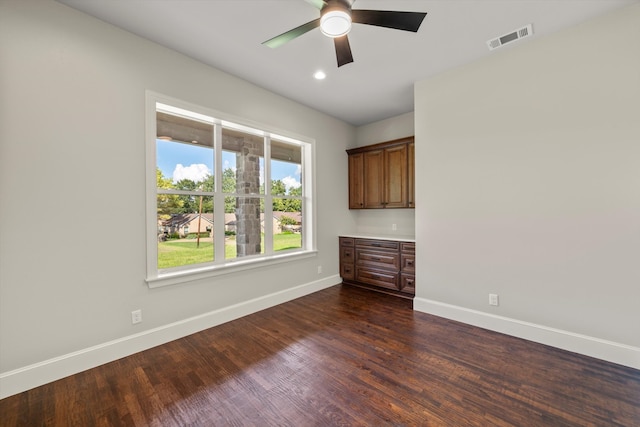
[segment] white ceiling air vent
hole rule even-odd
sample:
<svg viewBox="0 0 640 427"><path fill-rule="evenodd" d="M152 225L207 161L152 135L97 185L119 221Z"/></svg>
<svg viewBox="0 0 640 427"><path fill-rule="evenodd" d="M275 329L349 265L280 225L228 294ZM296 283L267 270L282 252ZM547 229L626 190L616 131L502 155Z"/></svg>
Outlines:
<svg viewBox="0 0 640 427"><path fill-rule="evenodd" d="M487 43L489 50L493 50L515 41L529 36L533 34L532 24L527 25L527 26L520 28L502 36L487 41Z"/></svg>

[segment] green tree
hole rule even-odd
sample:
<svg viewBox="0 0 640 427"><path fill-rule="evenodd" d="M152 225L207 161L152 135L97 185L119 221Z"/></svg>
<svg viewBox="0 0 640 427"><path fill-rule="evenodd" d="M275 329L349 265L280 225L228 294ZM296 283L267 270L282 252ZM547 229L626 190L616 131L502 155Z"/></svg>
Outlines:
<svg viewBox="0 0 640 427"><path fill-rule="evenodd" d="M297 224L296 220L288 216L282 215L279 221L281 225L295 225Z"/></svg>
<svg viewBox="0 0 640 427"><path fill-rule="evenodd" d="M183 202L178 195L158 194L157 199L157 213L159 218L163 220L170 218L172 214L180 213L182 208ZM160 169L156 167L157 187L159 189L171 189L175 188L171 179L164 177Z"/></svg>
<svg viewBox="0 0 640 427"><path fill-rule="evenodd" d="M285 184L280 180L273 180L271 184L271 194L274 195L286 195L286 192L287 193Z"/></svg>
<svg viewBox="0 0 640 427"><path fill-rule="evenodd" d="M214 192L214 175L209 175L204 179L197 183L197 187L203 191L208 192ZM206 196L203 198L202 211L204 213L213 213L213 197Z"/></svg>
<svg viewBox="0 0 640 427"><path fill-rule="evenodd" d="M301 212L302 208L302 201L299 199L287 199L286 202L287 202L285 207L287 212ZM290 187L288 194L291 196L295 196L302 197L302 185L297 187Z"/></svg>
<svg viewBox="0 0 640 427"><path fill-rule="evenodd" d="M178 196L182 203L181 213L193 213L198 211L198 198L190 195L180 195ZM198 188L198 184L192 180L188 179L182 179L175 183L175 188L179 190L193 191Z"/></svg>
<svg viewBox="0 0 640 427"><path fill-rule="evenodd" d="M236 185L236 176L235 172L232 168L228 168L223 170L222 191L228 194L237 192ZM225 213L234 213L236 205L236 200L234 196L225 197Z"/></svg>

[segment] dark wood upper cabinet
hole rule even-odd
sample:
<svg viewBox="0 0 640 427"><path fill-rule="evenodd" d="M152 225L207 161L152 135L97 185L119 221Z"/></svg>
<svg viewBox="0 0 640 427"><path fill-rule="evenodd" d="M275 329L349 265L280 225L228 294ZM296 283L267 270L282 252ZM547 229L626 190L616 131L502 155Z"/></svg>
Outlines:
<svg viewBox="0 0 640 427"><path fill-rule="evenodd" d="M356 153L352 155L349 155L348 159L349 177L349 209L359 209L364 208L364 153Z"/></svg>
<svg viewBox="0 0 640 427"><path fill-rule="evenodd" d="M414 191L414 138L410 137L347 150L349 161L349 209L410 208L414 207L413 195Z"/></svg>

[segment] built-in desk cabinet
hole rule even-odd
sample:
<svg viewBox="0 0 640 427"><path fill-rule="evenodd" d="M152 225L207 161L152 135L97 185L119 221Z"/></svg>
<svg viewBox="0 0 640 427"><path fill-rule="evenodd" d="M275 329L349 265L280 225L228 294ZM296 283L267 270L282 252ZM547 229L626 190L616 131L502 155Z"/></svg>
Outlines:
<svg viewBox="0 0 640 427"><path fill-rule="evenodd" d="M415 294L415 242L349 237L339 237L340 249L340 272L343 283L365 287L404 297L412 298Z"/></svg>

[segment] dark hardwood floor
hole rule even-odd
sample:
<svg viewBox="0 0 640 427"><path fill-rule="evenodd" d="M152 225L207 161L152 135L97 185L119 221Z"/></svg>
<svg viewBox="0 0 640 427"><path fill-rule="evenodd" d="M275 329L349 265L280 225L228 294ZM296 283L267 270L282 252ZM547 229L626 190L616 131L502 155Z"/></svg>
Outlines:
<svg viewBox="0 0 640 427"><path fill-rule="evenodd" d="M411 301L348 286L336 286L8 398L0 400L0 425L10 426L358 426L640 426L640 371L635 370L421 313L411 311Z"/></svg>

